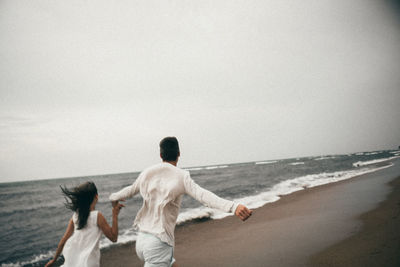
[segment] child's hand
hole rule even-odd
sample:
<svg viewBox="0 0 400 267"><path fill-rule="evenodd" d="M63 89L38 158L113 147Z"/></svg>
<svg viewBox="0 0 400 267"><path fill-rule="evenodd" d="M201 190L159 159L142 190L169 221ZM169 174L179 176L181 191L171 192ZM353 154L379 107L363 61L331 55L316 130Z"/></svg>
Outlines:
<svg viewBox="0 0 400 267"><path fill-rule="evenodd" d="M45 266L46 267L50 267L55 263L55 259L53 259L49 261Z"/></svg>
<svg viewBox="0 0 400 267"><path fill-rule="evenodd" d="M113 209L115 206L119 204L119 201L113 201L111 202L112 204ZM123 202L126 200L124 199L119 200Z"/></svg>
<svg viewBox="0 0 400 267"><path fill-rule="evenodd" d="M122 205L124 204L120 204L117 200L115 204L113 202L113 207L112 211L113 215L119 216L118 215L119 213L121 208L126 206Z"/></svg>

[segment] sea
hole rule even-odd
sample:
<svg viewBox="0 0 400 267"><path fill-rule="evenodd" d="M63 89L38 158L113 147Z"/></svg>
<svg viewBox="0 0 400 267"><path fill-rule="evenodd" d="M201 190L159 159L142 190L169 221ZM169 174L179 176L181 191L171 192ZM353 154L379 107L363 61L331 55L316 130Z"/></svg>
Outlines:
<svg viewBox="0 0 400 267"><path fill-rule="evenodd" d="M93 181L98 188L99 200L95 208L104 214L109 223L111 223L111 205L108 199L109 195L131 184L138 177L140 172L113 174L91 176L6 183L0 183L0 267L21 266L43 266L54 254L58 243L65 231L72 212L64 207L65 199L61 193L60 186L74 187L85 181ZM283 196L300 190L325 184L332 183L393 166L392 160L400 157L400 150L382 150L340 155L329 155L270 160L251 162L186 168L190 173L193 180L201 186L224 198L242 203L253 209L278 200ZM126 207L121 210L119 217L119 235L118 242L114 244L102 237L100 245L102 249L135 241L136 233L131 227L135 216L142 204L142 199L139 195L125 201ZM198 201L184 195L177 225L194 222L199 223L204 220L215 220L233 215L202 206Z"/></svg>

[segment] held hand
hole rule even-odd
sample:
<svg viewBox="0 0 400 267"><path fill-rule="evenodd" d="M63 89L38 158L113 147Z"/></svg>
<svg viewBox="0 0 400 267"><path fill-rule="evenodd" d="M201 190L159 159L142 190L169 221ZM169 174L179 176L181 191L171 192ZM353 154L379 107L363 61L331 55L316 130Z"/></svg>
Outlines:
<svg viewBox="0 0 400 267"><path fill-rule="evenodd" d="M247 220L251 215L252 214L252 210L249 210L248 208L241 204L240 203L236 209L235 214L235 215L241 219L243 221Z"/></svg>
<svg viewBox="0 0 400 267"><path fill-rule="evenodd" d="M119 201L111 201L112 205L113 208L119 204ZM121 199L120 201L124 202L125 200L126 199Z"/></svg>
<svg viewBox="0 0 400 267"><path fill-rule="evenodd" d="M122 205L124 204L120 204L117 200L115 206L113 202L113 207L112 211L113 215L119 216L118 215L119 213L121 208L126 206Z"/></svg>
<svg viewBox="0 0 400 267"><path fill-rule="evenodd" d="M50 267L55 263L55 259L53 259L49 261L45 266L46 267Z"/></svg>

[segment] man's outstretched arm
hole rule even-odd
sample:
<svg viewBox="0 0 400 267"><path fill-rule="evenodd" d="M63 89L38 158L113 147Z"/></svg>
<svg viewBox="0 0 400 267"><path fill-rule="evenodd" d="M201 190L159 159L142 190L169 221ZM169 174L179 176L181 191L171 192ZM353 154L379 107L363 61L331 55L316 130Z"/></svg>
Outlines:
<svg viewBox="0 0 400 267"><path fill-rule="evenodd" d="M184 182L185 192L189 195L197 200L206 206L218 209L228 213L232 212L242 220L244 221L251 216L252 211L243 205L221 198L215 194L201 187L193 181L188 173L184 178Z"/></svg>
<svg viewBox="0 0 400 267"><path fill-rule="evenodd" d="M139 176L132 185L126 187L115 193L112 193L109 198L114 204L113 203L113 207L117 200L118 201L124 200L132 197L139 192L139 178L141 177L139 174Z"/></svg>

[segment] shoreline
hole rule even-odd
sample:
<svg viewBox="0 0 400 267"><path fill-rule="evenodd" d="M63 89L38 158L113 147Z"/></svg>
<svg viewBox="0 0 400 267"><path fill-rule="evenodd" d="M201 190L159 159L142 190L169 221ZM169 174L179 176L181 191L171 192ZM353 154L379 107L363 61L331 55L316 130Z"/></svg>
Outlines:
<svg viewBox="0 0 400 267"><path fill-rule="evenodd" d="M395 166L376 172L355 177L345 180L295 192L289 195L284 196L279 200L254 210L253 216L247 222L242 222L234 216L227 217L219 220L209 220L199 223L189 223L177 227L175 233L176 238L175 257L179 266L310 266L324 266L314 260L320 252L342 242L362 231L362 222L358 219L360 215L375 209L378 204L385 200L390 190L387 183L400 175L400 169L395 163ZM141 266L144 264L136 257L134 242L102 250L101 266ZM309 262L312 257L312 263Z"/></svg>
<svg viewBox="0 0 400 267"><path fill-rule="evenodd" d="M400 176L388 184L393 188L387 199L380 203L378 207L365 213L357 218L363 222L362 229L357 233L342 241L312 256L310 262L310 266L316 267L317 266L369 266L396 267L400 266L400 196Z"/></svg>

